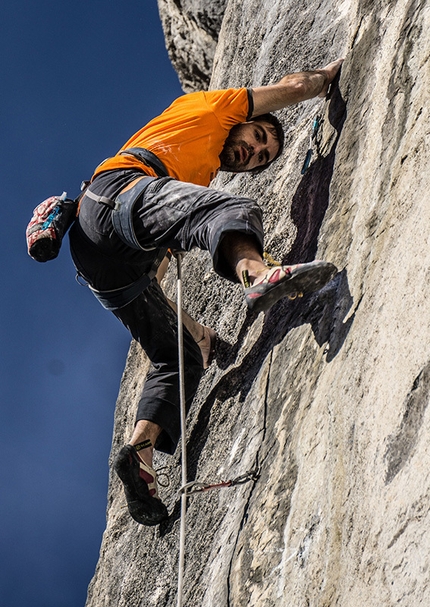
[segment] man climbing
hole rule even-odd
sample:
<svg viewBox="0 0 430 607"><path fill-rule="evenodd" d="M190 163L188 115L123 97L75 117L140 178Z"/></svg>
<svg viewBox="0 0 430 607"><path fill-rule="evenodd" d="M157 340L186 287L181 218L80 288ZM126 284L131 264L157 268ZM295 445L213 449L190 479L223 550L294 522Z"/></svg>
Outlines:
<svg viewBox="0 0 430 607"><path fill-rule="evenodd" d="M167 251L187 251L196 247L210 252L215 271L226 279L242 283L248 307L253 310L266 310L282 297L297 291L309 292L320 289L335 275L336 267L323 261L269 269L263 262L262 212L255 201L207 188L218 170L260 172L280 156L283 148L283 133L279 121L269 113L316 96L325 96L342 63L341 58L318 70L286 75L277 84L249 89L234 89L194 93L183 96L134 135L119 152L99 165L81 200L79 214L70 232L71 253L77 270L104 306L112 311L142 346L152 363L138 406L135 428L131 438L115 458L114 467L123 482L130 515L140 524L155 525L167 517L167 509L158 497L156 477L152 464L153 448L172 454L175 450L180 434L177 338L175 306L165 298L158 282ZM208 366L215 333L187 316L184 321L185 386L187 407L192 401L204 368Z"/></svg>

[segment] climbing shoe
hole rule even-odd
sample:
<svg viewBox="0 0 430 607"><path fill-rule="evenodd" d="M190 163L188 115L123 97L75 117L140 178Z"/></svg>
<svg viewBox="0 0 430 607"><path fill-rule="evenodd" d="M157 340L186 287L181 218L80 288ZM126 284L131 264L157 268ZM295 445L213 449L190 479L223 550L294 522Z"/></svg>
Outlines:
<svg viewBox="0 0 430 607"><path fill-rule="evenodd" d="M325 286L337 274L337 269L333 264L323 261L313 261L313 262L289 266L278 266L269 269L262 279L258 282L254 281L252 286L249 285L249 280L245 274L244 278L245 292L245 299L250 310L258 312L266 310L276 303L279 299L286 297L293 299L318 290Z"/></svg>
<svg viewBox="0 0 430 607"><path fill-rule="evenodd" d="M141 460L135 447L131 445L125 445L118 454L113 465L116 472L123 483L129 512L132 518L138 523L149 526L157 525L168 517L167 508L158 497L156 471Z"/></svg>

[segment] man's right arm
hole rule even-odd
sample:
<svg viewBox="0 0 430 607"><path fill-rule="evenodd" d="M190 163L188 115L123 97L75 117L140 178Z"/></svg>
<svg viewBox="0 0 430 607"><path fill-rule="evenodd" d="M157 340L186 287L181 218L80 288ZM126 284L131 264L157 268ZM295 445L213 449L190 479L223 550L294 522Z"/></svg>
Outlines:
<svg viewBox="0 0 430 607"><path fill-rule="evenodd" d="M327 93L328 87L334 79L343 63L343 59L341 58L329 64L323 68L315 71L300 72L287 75L276 84L259 87L252 89L254 106L253 111L252 118L266 113L275 111L294 104L319 96L324 97Z"/></svg>

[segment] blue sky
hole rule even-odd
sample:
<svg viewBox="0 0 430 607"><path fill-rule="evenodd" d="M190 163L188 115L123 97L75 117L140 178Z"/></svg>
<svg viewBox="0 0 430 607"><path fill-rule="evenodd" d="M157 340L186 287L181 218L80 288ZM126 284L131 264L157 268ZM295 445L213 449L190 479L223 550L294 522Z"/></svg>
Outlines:
<svg viewBox="0 0 430 607"><path fill-rule="evenodd" d="M1 43L1 184L2 194L0 232L2 298L0 302L1 326L0 487L0 603L6 607L78 607L85 604L87 586L95 570L105 519L108 466L115 402L130 340L128 333L75 279L66 239L58 259L41 265L26 255L25 229L35 206L47 197L67 191L70 197L78 195L80 182L90 176L97 163L115 152L129 136L181 94L180 83L168 60L155 0L130 0L126 3L109 0L18 0L2 4Z"/></svg>

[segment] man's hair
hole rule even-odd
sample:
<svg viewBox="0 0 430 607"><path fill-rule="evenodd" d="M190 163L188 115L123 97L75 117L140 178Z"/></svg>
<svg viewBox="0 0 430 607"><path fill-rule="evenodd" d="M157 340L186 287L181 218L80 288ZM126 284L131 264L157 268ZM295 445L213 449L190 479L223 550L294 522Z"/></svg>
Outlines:
<svg viewBox="0 0 430 607"><path fill-rule="evenodd" d="M266 122L270 124L272 128L269 128L275 139L278 142L279 146L278 152L272 160L263 166L258 167L249 171L250 173L257 174L268 168L273 162L279 158L283 151L285 137L283 128L278 118L274 115L270 113L267 113L262 115L252 118L252 121L261 122Z"/></svg>

